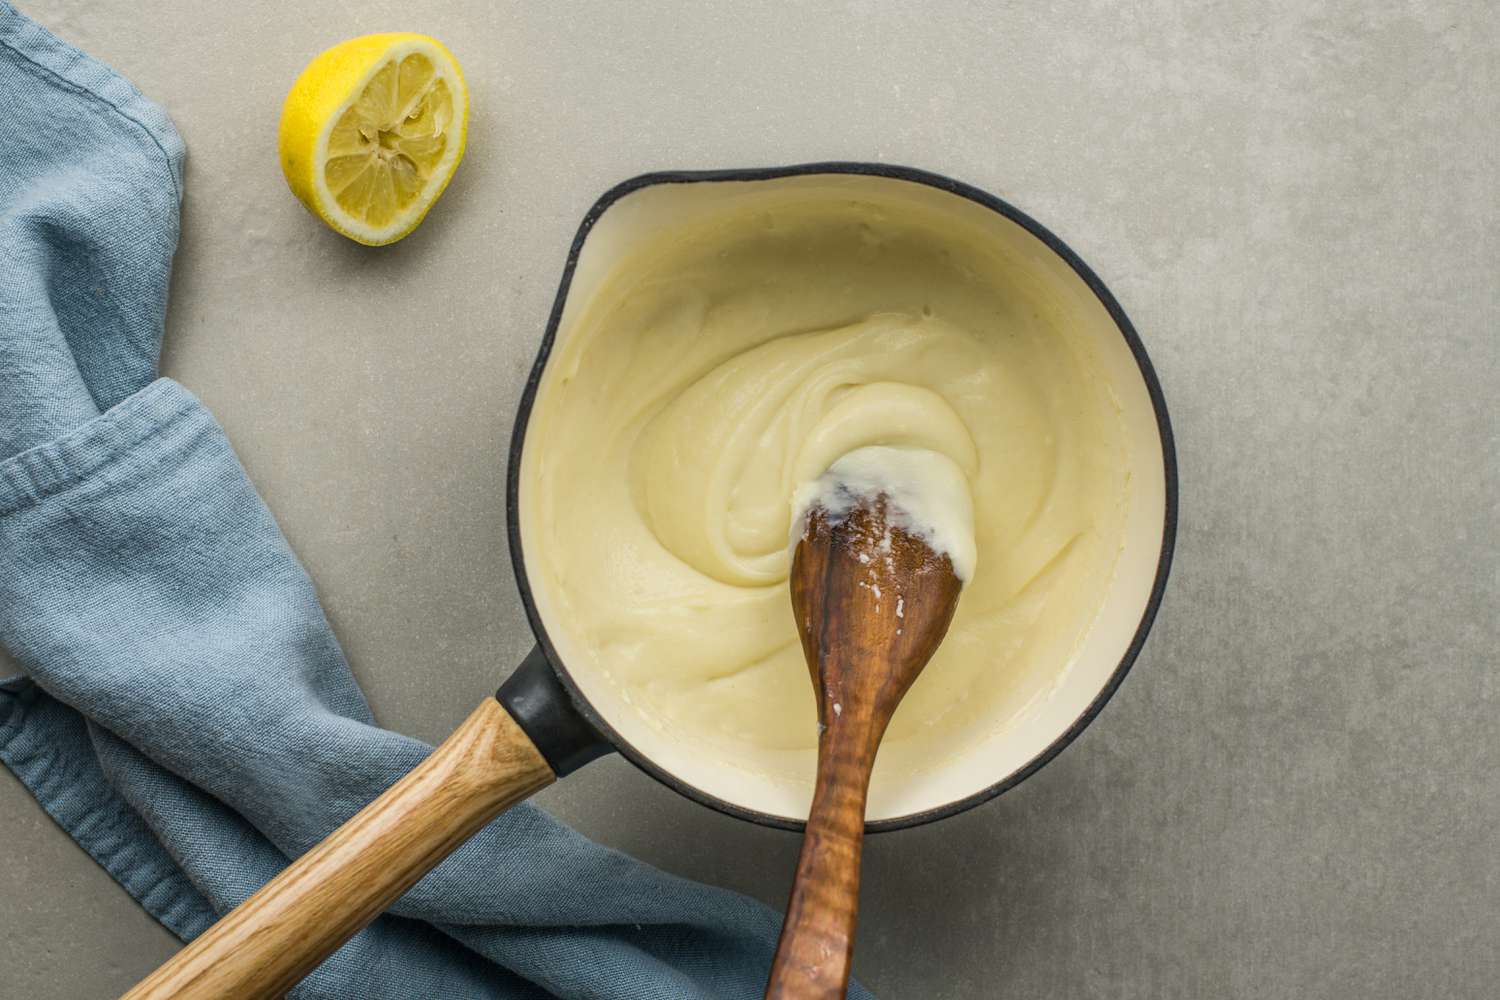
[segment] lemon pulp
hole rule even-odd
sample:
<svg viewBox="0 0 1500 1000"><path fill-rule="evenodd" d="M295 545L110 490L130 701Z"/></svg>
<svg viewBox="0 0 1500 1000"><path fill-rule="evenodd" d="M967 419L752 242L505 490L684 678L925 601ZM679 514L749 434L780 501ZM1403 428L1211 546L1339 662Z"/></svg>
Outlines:
<svg viewBox="0 0 1500 1000"><path fill-rule="evenodd" d="M418 201L443 159L449 142L448 132L453 120L453 99L447 84L425 54L412 53L382 66L352 105L344 111L330 132L323 171L326 185L341 208L375 228L384 228Z"/></svg>

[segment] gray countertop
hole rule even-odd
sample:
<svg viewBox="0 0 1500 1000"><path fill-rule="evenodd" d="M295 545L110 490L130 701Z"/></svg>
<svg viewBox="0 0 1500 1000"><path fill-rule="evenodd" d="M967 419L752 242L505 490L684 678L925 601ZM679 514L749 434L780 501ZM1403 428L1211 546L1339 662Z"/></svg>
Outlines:
<svg viewBox="0 0 1500 1000"><path fill-rule="evenodd" d="M1160 619L1133 673L1098 721L1055 762L1011 794L960 817L871 842L856 970L884 998L1489 998L1500 979L1500 685L1496 678L1500 452L1494 401L1500 386L1500 14L1485 0L1427 2L841 3L812 13L790 4L225 3L22 0L41 23L122 71L169 110L190 151L165 367L213 408L313 577L358 676L384 725L433 741L448 733L531 645L502 534L504 442L575 225L595 195L642 170L867 158L923 166L990 188L1051 226L1100 272L1133 318L1156 362L1176 428L1183 485L1178 556ZM445 38L464 64L474 101L469 153L453 185L415 236L375 253L327 232L288 194L275 161L274 132L284 91L311 54L345 37L398 26ZM114 996L167 956L175 943L59 831L7 771L0 774L0 994L30 1000ZM674 871L782 903L798 841L709 812L611 758L541 795L544 805L593 837Z"/></svg>

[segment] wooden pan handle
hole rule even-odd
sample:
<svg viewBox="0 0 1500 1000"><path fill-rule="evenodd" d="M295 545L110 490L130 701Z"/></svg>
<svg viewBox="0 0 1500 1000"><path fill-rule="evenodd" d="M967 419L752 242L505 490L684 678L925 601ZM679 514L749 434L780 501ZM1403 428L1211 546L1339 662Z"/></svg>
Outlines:
<svg viewBox="0 0 1500 1000"><path fill-rule="evenodd" d="M123 1000L257 1000L281 996L479 829L505 809L556 780L553 770L522 729L495 698L488 698L425 761L126 994Z"/></svg>
<svg viewBox="0 0 1500 1000"><path fill-rule="evenodd" d="M850 975L857 917L865 812L871 759L876 748L858 726L844 726L836 716L820 742L817 781L792 890L765 994L766 1000L844 1000Z"/></svg>

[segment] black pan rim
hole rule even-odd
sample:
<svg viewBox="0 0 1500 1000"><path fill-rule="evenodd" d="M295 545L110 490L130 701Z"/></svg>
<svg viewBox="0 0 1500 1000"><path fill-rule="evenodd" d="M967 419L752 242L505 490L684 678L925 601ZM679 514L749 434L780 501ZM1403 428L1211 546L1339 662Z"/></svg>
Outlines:
<svg viewBox="0 0 1500 1000"><path fill-rule="evenodd" d="M821 161L783 166L650 172L633 177L610 188L593 203L581 222L568 251L561 280L536 357L519 401L509 447L506 487L506 521L512 566L528 620L539 645L581 714L632 764L673 790L721 813L773 828L801 832L805 822L742 807L712 795L671 774L632 745L597 712L571 676L553 644L534 601L524 561L519 520L520 459L539 384L552 350L581 250L595 225L608 209L632 192L656 185L713 182L754 182L806 175L864 175L899 180L936 188L972 201L1023 227L1066 262L1106 309L1133 355L1152 403L1162 447L1165 505L1161 548L1153 584L1137 628L1120 661L1099 692L1072 724L1029 762L991 786L937 808L868 823L868 833L888 832L922 825L953 816L995 798L1023 782L1060 754L1100 714L1139 656L1161 605L1174 553L1178 512L1178 475L1174 439L1163 393L1155 369L1133 324L1102 280L1064 241L1032 217L994 194L947 176L907 166L858 161Z"/></svg>

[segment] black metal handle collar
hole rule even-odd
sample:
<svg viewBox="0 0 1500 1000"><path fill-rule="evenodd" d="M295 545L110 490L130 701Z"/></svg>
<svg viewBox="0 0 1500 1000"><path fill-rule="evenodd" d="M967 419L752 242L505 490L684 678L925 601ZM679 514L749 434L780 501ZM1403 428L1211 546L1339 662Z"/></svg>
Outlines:
<svg viewBox="0 0 1500 1000"><path fill-rule="evenodd" d="M496 698L522 728L560 779L615 748L577 709L541 648L535 647L498 690Z"/></svg>

